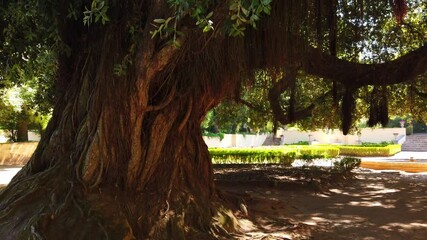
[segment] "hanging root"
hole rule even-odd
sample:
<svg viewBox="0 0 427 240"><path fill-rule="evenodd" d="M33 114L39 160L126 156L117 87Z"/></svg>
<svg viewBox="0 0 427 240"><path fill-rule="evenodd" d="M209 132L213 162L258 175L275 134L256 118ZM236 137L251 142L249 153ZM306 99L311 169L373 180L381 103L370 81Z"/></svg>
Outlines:
<svg viewBox="0 0 427 240"><path fill-rule="evenodd" d="M342 130L344 135L348 134L352 125L352 113L354 109L355 105L355 100L353 95L354 93L354 89L350 89L348 87L345 91L342 101Z"/></svg>
<svg viewBox="0 0 427 240"><path fill-rule="evenodd" d="M369 110L369 117L368 124L371 128L372 127L379 123L384 127L388 124L388 104L387 87L385 86L375 86L371 93L370 103Z"/></svg>

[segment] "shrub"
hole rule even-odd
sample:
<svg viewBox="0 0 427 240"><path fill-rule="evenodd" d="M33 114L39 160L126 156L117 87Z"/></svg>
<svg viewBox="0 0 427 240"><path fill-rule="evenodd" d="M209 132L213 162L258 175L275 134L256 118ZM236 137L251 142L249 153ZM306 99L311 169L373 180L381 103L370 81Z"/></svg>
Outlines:
<svg viewBox="0 0 427 240"><path fill-rule="evenodd" d="M290 166L295 158L297 152L289 151L285 151L281 149L277 148L273 149L265 149L233 148L229 149L219 148L213 148L209 150L212 160L214 164L261 164L266 163L283 164L287 166Z"/></svg>
<svg viewBox="0 0 427 240"><path fill-rule="evenodd" d="M382 147L378 146L377 147L355 146L337 146L340 150L340 155L349 156L367 157L368 156L391 156L401 151L401 145L395 144L394 145L390 145Z"/></svg>
<svg viewBox="0 0 427 240"><path fill-rule="evenodd" d="M334 169L340 172L349 172L354 169L359 167L361 163L361 159L359 158L349 157L345 157L339 161L335 162L334 163Z"/></svg>
<svg viewBox="0 0 427 240"><path fill-rule="evenodd" d="M406 128L406 135L412 135L413 133L413 126L412 125L408 125Z"/></svg>
<svg viewBox="0 0 427 240"><path fill-rule="evenodd" d="M307 160L321 158L333 158L339 156L340 151L338 147L332 146L296 146L290 148L296 149L299 154L301 159L305 159Z"/></svg>
<svg viewBox="0 0 427 240"><path fill-rule="evenodd" d="M309 145L309 142L307 141L300 141L296 143L291 144L294 145Z"/></svg>
<svg viewBox="0 0 427 240"><path fill-rule="evenodd" d="M363 142L362 141L362 146L365 147L383 147L394 144L394 142L392 141L388 142L384 141L380 143ZM360 146L359 144L358 146Z"/></svg>
<svg viewBox="0 0 427 240"><path fill-rule="evenodd" d="M285 147L269 148L213 148L209 149L212 158L213 164L261 164L265 163L274 164L282 164L288 166L290 166L295 159L301 159L310 160L318 158L328 158L337 157L339 154L339 149L335 147L317 146L283 146Z"/></svg>

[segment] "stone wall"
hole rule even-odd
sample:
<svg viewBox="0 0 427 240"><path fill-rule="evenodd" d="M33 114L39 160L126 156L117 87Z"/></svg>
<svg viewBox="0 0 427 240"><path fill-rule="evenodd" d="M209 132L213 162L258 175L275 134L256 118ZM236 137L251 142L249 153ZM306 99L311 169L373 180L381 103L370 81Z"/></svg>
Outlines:
<svg viewBox="0 0 427 240"><path fill-rule="evenodd" d="M23 143L4 143L0 144L0 165L25 165L31 157L37 146L38 142L27 142Z"/></svg>

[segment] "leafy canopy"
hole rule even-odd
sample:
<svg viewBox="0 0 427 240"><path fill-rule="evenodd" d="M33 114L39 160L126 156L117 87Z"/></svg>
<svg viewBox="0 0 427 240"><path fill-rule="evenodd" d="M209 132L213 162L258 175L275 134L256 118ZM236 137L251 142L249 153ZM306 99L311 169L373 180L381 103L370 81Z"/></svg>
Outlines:
<svg viewBox="0 0 427 240"><path fill-rule="evenodd" d="M252 48L244 57L252 59L244 64L254 76L243 74L241 96L229 96L238 103L246 102L246 107L237 111L247 115L242 121L259 130L279 119L282 124L295 122L304 127L333 127L348 120L353 128L355 123L351 119L372 118L372 124L383 122L388 115L400 115L411 114L416 118L425 118L425 100L426 82L424 74L406 83L390 85L386 82L353 87L350 83L308 71L306 64L310 57L309 51L313 47L335 58L350 62L368 64L391 61L424 45L426 38L426 1L421 0L407 1L375 1L371 0L351 1L340 0L332 1L283 1L261 0L231 0L226 3L206 0L166 0L170 8L167 15L160 16L150 24L152 39L167 45L181 46L180 38L185 38L187 27L195 27L211 36L225 35L244 39ZM0 39L0 88L4 89L25 84L37 92L26 104L36 111L44 113L49 112L55 100L54 82L57 69L57 59L60 54L70 55L70 47L61 40L59 31L61 23L58 16L59 2L46 0L4 1L0 8L0 28L4 34ZM66 4L67 19L79 22L88 28L111 24L110 13L123 3L113 0L76 0ZM128 23L126 29L132 37L128 55L113 68L117 75L125 75L129 65L133 65L132 54L136 49L141 26L135 21ZM290 68L297 68L298 73L294 79L288 79L288 86L282 86L278 98L273 98L269 92L290 72ZM374 118L372 113L381 108L384 113ZM280 118L279 112L287 112L287 116ZM280 103L275 107L270 104L275 101ZM274 52L283 52L281 57ZM280 7L281 11L273 11Z"/></svg>

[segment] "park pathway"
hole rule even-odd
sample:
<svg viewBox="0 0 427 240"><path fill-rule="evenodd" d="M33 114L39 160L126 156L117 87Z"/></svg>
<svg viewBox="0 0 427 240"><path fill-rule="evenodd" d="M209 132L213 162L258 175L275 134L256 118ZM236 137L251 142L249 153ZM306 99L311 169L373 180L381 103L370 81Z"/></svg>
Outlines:
<svg viewBox="0 0 427 240"><path fill-rule="evenodd" d="M0 188L6 186L10 181L16 174L21 168L20 166L0 166Z"/></svg>

